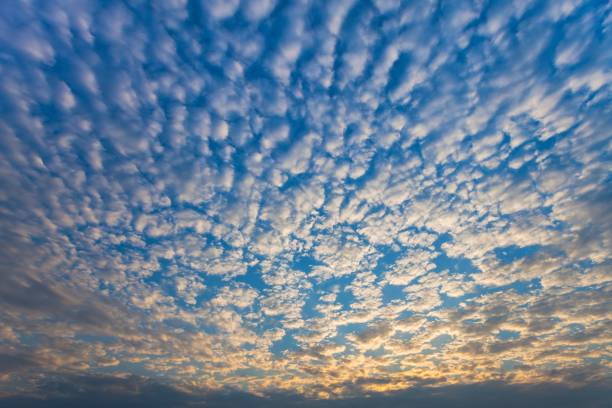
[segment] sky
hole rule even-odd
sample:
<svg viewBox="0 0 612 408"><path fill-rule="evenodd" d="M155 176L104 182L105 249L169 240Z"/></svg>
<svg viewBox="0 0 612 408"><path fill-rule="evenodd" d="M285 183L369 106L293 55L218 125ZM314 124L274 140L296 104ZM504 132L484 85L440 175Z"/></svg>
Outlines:
<svg viewBox="0 0 612 408"><path fill-rule="evenodd" d="M612 396L612 4L606 0L351 0L159 0L5 0L0 3L0 405L10 407L96 406L323 407L459 407L512 406L603 407Z"/></svg>

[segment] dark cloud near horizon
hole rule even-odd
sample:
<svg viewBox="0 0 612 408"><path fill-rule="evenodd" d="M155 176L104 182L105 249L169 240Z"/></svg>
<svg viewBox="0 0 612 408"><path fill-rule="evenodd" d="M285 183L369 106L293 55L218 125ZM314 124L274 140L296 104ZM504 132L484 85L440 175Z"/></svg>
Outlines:
<svg viewBox="0 0 612 408"><path fill-rule="evenodd" d="M48 398L23 397L10 397L0 398L0 406L8 408L31 408L114 407L118 408L159 407L186 408L192 407L227 408L240 407L263 408L302 408L306 407L321 408L398 408L402 407L421 408L475 408L486 407L509 408L513 407L530 408L550 407L563 408L605 408L612 397L612 390L607 383L595 383L576 388L560 384L547 383L532 385L506 384L500 382L434 387L418 387L386 394L375 394L339 399L315 400L292 394L275 393L264 397L237 391L215 392L203 395L192 394L171 386L134 376L123 379L112 377L79 376L44 383L40 389Z"/></svg>

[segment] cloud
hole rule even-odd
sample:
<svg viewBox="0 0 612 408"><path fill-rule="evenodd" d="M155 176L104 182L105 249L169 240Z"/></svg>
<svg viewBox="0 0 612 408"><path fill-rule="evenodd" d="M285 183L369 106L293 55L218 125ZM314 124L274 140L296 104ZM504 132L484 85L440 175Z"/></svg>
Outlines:
<svg viewBox="0 0 612 408"><path fill-rule="evenodd" d="M590 386L595 407L610 366L606 359L612 232L610 174L610 5L601 1L356 1L173 1L138 4L55 1L0 5L0 366L0 391L15 404L71 404L167 401L180 404L341 405L461 404L471 391L482 397L473 406L484 405L496 390L528 406L559 391L562 403L588 400Z"/></svg>
<svg viewBox="0 0 612 408"><path fill-rule="evenodd" d="M8 406L28 408L61 406L65 407L80 406L84 404L95 407L100 406L134 407L147 406L151 404L171 404L176 407L207 406L220 408L237 406L266 407L303 407L307 406L331 408L353 406L357 407L376 406L388 408L410 405L416 407L437 407L441 408L461 406L484 407L503 398L503 406L511 407L516 406L535 407L550 404L561 407L571 407L577 404L591 408L604 407L610 394L603 384L595 384L577 389L573 389L557 384L511 385L495 382L466 386L434 387L420 386L408 391L399 391L383 394L375 393L367 397L360 397L330 400L311 400L287 393L274 393L264 396L257 396L236 391L230 391L200 395L192 395L184 390L134 377L119 379L104 377L72 377L72 383L47 383L42 387L51 397L42 399L27 397L5 397L0 400Z"/></svg>

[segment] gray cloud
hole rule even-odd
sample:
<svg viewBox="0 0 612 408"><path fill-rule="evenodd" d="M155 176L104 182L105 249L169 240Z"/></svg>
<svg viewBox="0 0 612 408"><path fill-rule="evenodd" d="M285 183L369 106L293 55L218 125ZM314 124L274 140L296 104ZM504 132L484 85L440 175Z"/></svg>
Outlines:
<svg viewBox="0 0 612 408"><path fill-rule="evenodd" d="M142 407L154 405L178 407L198 407L202 406L219 408L240 406L259 407L369 407L373 406L385 408L403 407L408 405L412 407L486 407L494 404L503 407L521 407L534 408L543 406L596 408L605 407L610 397L610 390L603 384L595 384L585 387L573 389L558 384L512 385L493 382L474 385L461 385L442 387L417 387L408 391L399 391L386 394L373 394L365 397L330 400L311 400L295 395L278 393L265 396L258 396L232 391L220 392L197 396L186 393L182 390L133 377L122 379L103 377L73 377L69 383L49 383L44 386L45 392L49 397L42 399L23 397L5 397L0 399L4 406L13 408L56 407L75 407L85 405L95 407L115 406L120 407Z"/></svg>

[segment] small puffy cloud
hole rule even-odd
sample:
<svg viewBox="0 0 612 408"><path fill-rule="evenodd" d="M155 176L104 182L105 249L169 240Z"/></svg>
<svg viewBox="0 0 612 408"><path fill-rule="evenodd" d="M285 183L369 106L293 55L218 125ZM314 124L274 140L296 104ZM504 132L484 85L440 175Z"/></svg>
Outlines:
<svg viewBox="0 0 612 408"><path fill-rule="evenodd" d="M258 292L248 286L242 285L243 286L229 287L225 287L211 300L211 304L215 306L234 306L238 308L245 308L251 306L258 296Z"/></svg>

